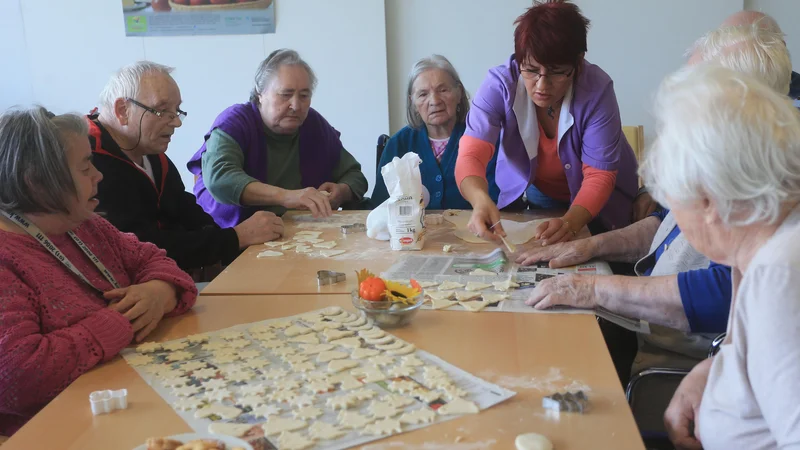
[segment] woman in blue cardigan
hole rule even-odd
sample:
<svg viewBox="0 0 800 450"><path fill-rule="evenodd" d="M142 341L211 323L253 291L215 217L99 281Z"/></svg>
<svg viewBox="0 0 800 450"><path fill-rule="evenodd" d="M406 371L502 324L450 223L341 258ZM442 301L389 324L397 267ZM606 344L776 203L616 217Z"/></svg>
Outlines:
<svg viewBox="0 0 800 450"><path fill-rule="evenodd" d="M371 199L374 208L390 197L379 169L396 157L401 157L409 152L417 153L422 161L420 166L422 181L430 195L429 210L450 209L471 209L471 205L462 197L455 180L455 164L457 159L459 141L465 130L465 121L470 104L469 99L458 74L452 65L443 55L433 55L415 62L409 77L407 93L407 117L408 125L391 137L384 148L377 171L376 184ZM499 191L494 181L496 154L487 168L487 177L490 187L490 195L496 202Z"/></svg>

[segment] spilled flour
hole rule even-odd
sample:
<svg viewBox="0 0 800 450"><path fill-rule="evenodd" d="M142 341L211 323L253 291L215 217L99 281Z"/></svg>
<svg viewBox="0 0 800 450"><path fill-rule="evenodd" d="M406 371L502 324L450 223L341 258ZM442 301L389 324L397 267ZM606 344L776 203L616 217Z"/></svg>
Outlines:
<svg viewBox="0 0 800 450"><path fill-rule="evenodd" d="M398 449L398 448L414 450L480 450L490 448L496 444L497 440L490 440L472 443L464 442L457 443L453 442L442 443L434 442L428 442L421 444L408 444L401 442L396 442L381 444L372 444L363 446L361 450L379 450Z"/></svg>
<svg viewBox="0 0 800 450"><path fill-rule="evenodd" d="M585 392L591 391L591 387L582 382L565 377L559 368L551 368L546 375L538 377L522 376L517 377L511 376L497 376L497 374L491 371L485 371L478 374L478 376L503 387L509 389L523 389L536 390L545 392L566 391L574 391L581 390Z"/></svg>

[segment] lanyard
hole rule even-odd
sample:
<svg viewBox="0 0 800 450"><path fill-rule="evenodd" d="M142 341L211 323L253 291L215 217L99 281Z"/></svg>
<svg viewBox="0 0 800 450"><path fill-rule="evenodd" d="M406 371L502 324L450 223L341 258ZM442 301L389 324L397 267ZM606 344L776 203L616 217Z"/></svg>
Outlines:
<svg viewBox="0 0 800 450"><path fill-rule="evenodd" d="M29 221L21 215L0 210L0 214L13 221L34 238L75 275L97 291L103 294L103 291L99 289L91 283L47 237L37 226ZM71 231L66 232L83 252L92 262L111 285L115 288L121 287L113 275L94 254L84 242L76 235Z"/></svg>

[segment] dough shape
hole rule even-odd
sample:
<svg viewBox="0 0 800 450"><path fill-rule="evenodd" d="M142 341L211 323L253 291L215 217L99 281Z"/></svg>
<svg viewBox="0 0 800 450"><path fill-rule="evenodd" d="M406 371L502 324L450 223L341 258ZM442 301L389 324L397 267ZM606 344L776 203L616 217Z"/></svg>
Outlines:
<svg viewBox="0 0 800 450"><path fill-rule="evenodd" d="M332 344L350 349L357 349L361 347L362 343L361 339L357 337L347 337L349 338L337 339L329 342Z"/></svg>
<svg viewBox="0 0 800 450"><path fill-rule="evenodd" d="M341 395L342 396L331 397L327 399L326 404L328 407L334 410L344 410L348 409L353 406L357 402L357 398L356 398L349 394Z"/></svg>
<svg viewBox="0 0 800 450"><path fill-rule="evenodd" d="M371 399L379 395L373 390L365 388L361 388L351 392L350 395L356 399L362 401Z"/></svg>
<svg viewBox="0 0 800 450"><path fill-rule="evenodd" d="M415 372L415 368L413 367L400 365L390 369L387 372L388 375L393 378L407 377L412 376Z"/></svg>
<svg viewBox="0 0 800 450"><path fill-rule="evenodd" d="M304 245L297 245L295 249L296 253L302 253L300 254L307 253L311 253L314 251L312 247Z"/></svg>
<svg viewBox="0 0 800 450"><path fill-rule="evenodd" d="M227 331L225 332L221 332L218 336L223 339L229 341L235 340L242 339L244 338L244 334L242 332L236 331Z"/></svg>
<svg viewBox="0 0 800 450"><path fill-rule="evenodd" d="M319 311L321 315L326 316L335 316L340 314L344 311L341 307L335 306L331 306Z"/></svg>
<svg viewBox="0 0 800 450"><path fill-rule="evenodd" d="M367 348L357 348L351 353L350 357L353 359L363 359L371 357L379 354L381 352L378 350Z"/></svg>
<svg viewBox="0 0 800 450"><path fill-rule="evenodd" d="M315 445L315 439L310 439L298 433L286 432L282 432L278 438L279 448L283 450L305 450Z"/></svg>
<svg viewBox="0 0 800 450"><path fill-rule="evenodd" d="M241 363L244 367L252 369L261 369L265 367L270 364L269 360L264 358L260 358L252 358L245 362Z"/></svg>
<svg viewBox="0 0 800 450"><path fill-rule="evenodd" d="M269 389L266 385L262 384L251 384L249 385L241 386L238 391L240 394L248 396L253 395L262 395L266 393Z"/></svg>
<svg viewBox="0 0 800 450"><path fill-rule="evenodd" d="M186 411L198 409L204 402L198 398L180 398L171 403L173 407L179 410Z"/></svg>
<svg viewBox="0 0 800 450"><path fill-rule="evenodd" d="M319 408L312 406L308 406L301 408L294 411L293 414L295 418L303 420L308 420L315 419L323 414L323 410Z"/></svg>
<svg viewBox="0 0 800 450"><path fill-rule="evenodd" d="M355 315L351 314L347 312L342 312L344 313L334 316L329 316L328 319L342 324L354 321L356 319Z"/></svg>
<svg viewBox="0 0 800 450"><path fill-rule="evenodd" d="M276 340L272 340L260 341L260 346L267 349L273 349L285 346L287 344L284 341L275 339Z"/></svg>
<svg viewBox="0 0 800 450"><path fill-rule="evenodd" d="M322 440L332 440L337 439L347 434L338 427L321 421L316 421L308 428L308 433L311 437Z"/></svg>
<svg viewBox="0 0 800 450"><path fill-rule="evenodd" d="M366 318L362 315L359 315L355 321L346 323L346 327L351 330L355 327L359 327L365 325L367 322Z"/></svg>
<svg viewBox="0 0 800 450"><path fill-rule="evenodd" d="M492 282L492 284L497 291L507 292L507 291L521 287L520 285L510 280L505 280L507 281Z"/></svg>
<svg viewBox="0 0 800 450"><path fill-rule="evenodd" d="M384 335L384 336L377 338L364 338L364 340L367 344L374 345L386 344L391 342L395 340L394 336L388 335Z"/></svg>
<svg viewBox="0 0 800 450"><path fill-rule="evenodd" d="M498 274L494 272L485 270L484 269L478 268L469 273L470 276L497 276Z"/></svg>
<svg viewBox="0 0 800 450"><path fill-rule="evenodd" d="M373 422L374 419L354 411L348 411L344 410L338 415L339 423L343 428L356 430L360 429L369 424Z"/></svg>
<svg viewBox="0 0 800 450"><path fill-rule="evenodd" d="M311 344L318 344L320 343L319 339L316 334L307 334L298 336L289 339L288 342L300 343Z"/></svg>
<svg viewBox="0 0 800 450"><path fill-rule="evenodd" d="M418 284L424 289L434 287L439 285L440 284L439 282L423 281L418 281Z"/></svg>
<svg viewBox="0 0 800 450"><path fill-rule="evenodd" d="M524 222L518 222L506 219L502 219L501 224L507 236L506 239L513 244L523 244L532 239L535 235L535 231L538 225L548 219L541 219ZM491 243L476 236L468 230L467 225L470 219L472 212L467 210L448 210L443 213L443 218L454 225L456 229L453 234L466 242L475 243Z"/></svg>
<svg viewBox="0 0 800 450"><path fill-rule="evenodd" d="M335 373L341 372L359 366L360 363L358 361L346 359L338 359L330 362L327 368L328 372Z"/></svg>
<svg viewBox="0 0 800 450"><path fill-rule="evenodd" d="M448 299L444 299L440 300L431 300L431 308L435 310L447 309L448 308L458 303L457 301L447 300Z"/></svg>
<svg viewBox="0 0 800 450"><path fill-rule="evenodd" d="M261 356L261 352L260 352L256 350L244 350L239 352L236 354L240 357L239 358L247 360L255 358Z"/></svg>
<svg viewBox="0 0 800 450"><path fill-rule="evenodd" d="M276 257L283 256L283 253L279 251L270 250L259 252L256 257L259 259L263 258ZM281 247L282 250L286 250L290 249L294 246L292 245L285 245Z"/></svg>
<svg viewBox="0 0 800 450"><path fill-rule="evenodd" d="M347 330L329 329L325 329L322 333L328 342L346 337L355 335L354 331Z"/></svg>
<svg viewBox="0 0 800 450"><path fill-rule="evenodd" d="M177 376L179 377L164 378L161 383L166 387L180 387L185 386L190 381L187 377L183 376Z"/></svg>
<svg viewBox="0 0 800 450"><path fill-rule="evenodd" d="M220 402L226 399L232 398L233 394L229 390L225 388L222 388L210 391L207 391L202 394L203 397L210 401L215 401Z"/></svg>
<svg viewBox="0 0 800 450"><path fill-rule="evenodd" d="M328 258L340 255L346 252L346 250L321 250L320 253L321 256Z"/></svg>
<svg viewBox="0 0 800 450"><path fill-rule="evenodd" d="M294 323L290 320L286 319L280 319L276 320L273 320L265 324L266 326L277 329L283 329L287 328L293 324Z"/></svg>
<svg viewBox="0 0 800 450"><path fill-rule="evenodd" d="M240 415L242 411L237 407L218 404L213 404L197 410L194 415L195 418L205 418L214 415L226 420L234 419Z"/></svg>
<svg viewBox="0 0 800 450"><path fill-rule="evenodd" d="M443 244L442 250L444 253L448 253L452 251L453 245L449 244L445 244L444 246Z"/></svg>
<svg viewBox="0 0 800 450"><path fill-rule="evenodd" d="M533 433L524 434L518 435L515 440L515 446L517 450L552 450L553 448L551 441L541 434Z"/></svg>
<svg viewBox="0 0 800 450"><path fill-rule="evenodd" d="M439 285L438 290L441 291L451 290L463 288L464 284L457 282L449 281L445 281Z"/></svg>
<svg viewBox="0 0 800 450"><path fill-rule="evenodd" d="M362 434L366 434L378 436L389 435L402 432L402 426L399 420L391 419L384 419L371 424L366 425L361 431Z"/></svg>
<svg viewBox="0 0 800 450"><path fill-rule="evenodd" d="M174 341L162 344L163 350L168 351L173 351L182 350L188 347L189 345L188 343L182 340L177 340L179 341Z"/></svg>
<svg viewBox="0 0 800 450"><path fill-rule="evenodd" d="M273 327L272 327L265 323L261 323L261 324L256 325L249 328L247 330L251 335L265 333L273 333Z"/></svg>
<svg viewBox="0 0 800 450"><path fill-rule="evenodd" d="M301 386L301 382L295 379L288 378L282 379L275 382L272 387L277 390L290 390L299 388Z"/></svg>
<svg viewBox="0 0 800 450"><path fill-rule="evenodd" d="M169 372L173 370L170 364L152 364L145 366L141 367L141 370L146 373L153 375L159 375L165 372ZM180 376L179 374L175 376Z"/></svg>
<svg viewBox="0 0 800 450"><path fill-rule="evenodd" d="M177 396L183 397L187 397L191 396L200 392L200 388L196 386L184 386L178 387L173 389L172 393Z"/></svg>
<svg viewBox="0 0 800 450"><path fill-rule="evenodd" d="M251 395L243 397L236 399L234 403L241 406L253 408L266 404L268 402L265 398L258 395Z"/></svg>
<svg viewBox="0 0 800 450"><path fill-rule="evenodd" d="M460 303L462 307L464 307L467 311L474 312L479 312L489 305L489 302L478 300L476 301L469 301Z"/></svg>
<svg viewBox="0 0 800 450"><path fill-rule="evenodd" d="M185 338L188 343L194 344L206 342L210 339L208 335L204 333L199 333L201 334L196 334L190 335Z"/></svg>
<svg viewBox="0 0 800 450"><path fill-rule="evenodd" d="M328 242L317 243L312 245L316 248L331 249L337 246L337 242L335 241L326 241Z"/></svg>
<svg viewBox="0 0 800 450"><path fill-rule="evenodd" d="M324 331L328 329L337 329L341 327L341 323L330 321L321 321L313 324L311 328L315 331Z"/></svg>
<svg viewBox="0 0 800 450"><path fill-rule="evenodd" d="M424 294L432 300L445 300L454 298L455 293L454 291L428 291Z"/></svg>
<svg viewBox="0 0 800 450"><path fill-rule="evenodd" d="M275 380L280 379L284 377L288 374L286 370L280 368L276 368L263 372L264 373L262 375L266 378L271 380Z"/></svg>
<svg viewBox="0 0 800 450"><path fill-rule="evenodd" d="M382 337L386 335L384 331L377 327L371 327L370 329L361 331L358 332L358 335L363 338L368 338L373 339Z"/></svg>
<svg viewBox="0 0 800 450"><path fill-rule="evenodd" d="M216 377L217 373L218 373L217 369L203 368L204 369L199 369L192 372L191 376L197 379L205 380L210 379Z"/></svg>
<svg viewBox="0 0 800 450"><path fill-rule="evenodd" d="M304 407L312 405L315 399L315 397L309 395L301 394L303 395L298 395L289 401L293 406L300 407Z"/></svg>
<svg viewBox="0 0 800 450"><path fill-rule="evenodd" d="M405 346L399 349L393 350L388 350L386 353L389 355L399 356L404 355L410 354L416 351L416 347L412 344L408 343Z"/></svg>
<svg viewBox="0 0 800 450"><path fill-rule="evenodd" d="M296 354L299 350L295 348L290 346L285 346L283 347L279 347L271 350L273 354L282 357L287 357Z"/></svg>
<svg viewBox="0 0 800 450"><path fill-rule="evenodd" d="M405 413L399 417L399 421L406 424L413 425L433 422L435 420L436 414L431 410L427 408L422 408L420 409Z"/></svg>
<svg viewBox="0 0 800 450"><path fill-rule="evenodd" d="M291 365L307 362L311 356L302 354L290 354L280 357L283 361Z"/></svg>
<svg viewBox="0 0 800 450"><path fill-rule="evenodd" d="M142 344L141 344L136 347L136 351L143 354L156 352L162 349L162 344L155 342L147 342Z"/></svg>
<svg viewBox="0 0 800 450"><path fill-rule="evenodd" d="M247 370L243 370L236 373L228 374L227 379L234 382L243 382L251 380L254 376L254 372Z"/></svg>
<svg viewBox="0 0 800 450"><path fill-rule="evenodd" d="M376 367L387 366L394 363L395 359L390 356L386 355L379 355L369 359L368 362Z"/></svg>
<svg viewBox="0 0 800 450"><path fill-rule="evenodd" d="M308 426L307 422L302 420L296 419L284 418L277 416L270 416L265 424L262 425L265 435L269 436L279 434L286 431L294 431L305 428Z"/></svg>
<svg viewBox="0 0 800 450"><path fill-rule="evenodd" d="M475 403L461 398L455 398L439 408L436 412L440 415L471 414L477 414L480 410Z"/></svg>
<svg viewBox="0 0 800 450"><path fill-rule="evenodd" d="M459 302L464 302L478 298L481 296L480 292L457 292L456 295L456 300Z"/></svg>
<svg viewBox="0 0 800 450"><path fill-rule="evenodd" d="M307 361L295 363L290 364L293 371L298 372L307 372L312 371L316 369L316 365L314 363Z"/></svg>
<svg viewBox="0 0 800 450"><path fill-rule="evenodd" d="M480 291L492 287L492 284L485 283L479 282L468 282L465 288L468 291Z"/></svg>
<svg viewBox="0 0 800 450"><path fill-rule="evenodd" d="M295 240L298 242L313 244L317 244L325 242L324 241L324 239L313 238L311 237L306 238L302 237L299 238L295 237Z"/></svg>
<svg viewBox="0 0 800 450"><path fill-rule="evenodd" d="M286 402L290 402L296 398L298 394L294 391L288 390L278 390L267 396L272 401L281 403Z"/></svg>
<svg viewBox="0 0 800 450"><path fill-rule="evenodd" d="M346 325L347 329L358 332L360 331L364 331L369 330L374 327L371 322L370 322L365 319L365 323L362 325L356 326L349 324Z"/></svg>
<svg viewBox="0 0 800 450"><path fill-rule="evenodd" d="M350 374L340 374L331 379L331 381L340 383L340 390L350 390L363 387L363 384Z"/></svg>
<svg viewBox="0 0 800 450"><path fill-rule="evenodd" d="M425 363L421 360L415 355L412 355L401 358L401 362L400 365L406 367L419 367L424 365Z"/></svg>
<svg viewBox="0 0 800 450"><path fill-rule="evenodd" d="M223 364L227 364L232 363L240 359L238 355L234 351L229 351L231 352L219 353L212 355L212 360L216 365Z"/></svg>
<svg viewBox="0 0 800 450"><path fill-rule="evenodd" d="M305 349L301 352L306 355L311 355L329 351L336 347L331 344L318 344L316 345L300 345Z"/></svg>
<svg viewBox="0 0 800 450"><path fill-rule="evenodd" d="M403 347L408 343L404 342L406 341L396 340L393 342L388 344L376 345L375 347L380 350L384 351L395 350L399 349Z"/></svg>
<svg viewBox="0 0 800 450"><path fill-rule="evenodd" d="M507 294L482 293L482 297L485 302L489 304L494 303L508 299L510 296Z"/></svg>
<svg viewBox="0 0 800 450"><path fill-rule="evenodd" d="M454 385L450 385L442 388L445 396L448 400L453 400L456 398L462 398L470 394L466 391Z"/></svg>
<svg viewBox="0 0 800 450"><path fill-rule="evenodd" d="M248 424L228 423L220 422L216 422L209 425L208 429L209 433L215 434L219 434L236 437L243 437L248 431L254 427L254 425Z"/></svg>
<svg viewBox="0 0 800 450"><path fill-rule="evenodd" d="M299 245L298 243L289 243L281 246L281 250L285 250L284 251L293 249ZM279 252L273 252L276 253L281 253Z"/></svg>
<svg viewBox="0 0 800 450"><path fill-rule="evenodd" d="M267 419L271 416L275 416L281 413L282 409L276 405L269 404L271 405L265 405L255 408L250 412L253 416L260 417Z"/></svg>
<svg viewBox="0 0 800 450"><path fill-rule="evenodd" d="M223 341L214 341L202 345L200 349L207 351L214 351L229 348L228 343Z"/></svg>
<svg viewBox="0 0 800 450"><path fill-rule="evenodd" d="M419 388L419 386L416 382L412 381L404 380L398 381L393 381L388 384L388 389L394 392L405 393L410 393L415 390Z"/></svg>
<svg viewBox="0 0 800 450"><path fill-rule="evenodd" d="M410 395L411 395L419 399L424 402L429 404L441 398L441 396L438 392L429 390L422 389L422 388L411 390Z"/></svg>
<svg viewBox="0 0 800 450"><path fill-rule="evenodd" d="M201 361L189 361L191 362L180 364L180 370L187 372L194 371L206 368L207 364Z"/></svg>
<svg viewBox="0 0 800 450"><path fill-rule="evenodd" d="M384 419L394 417L401 413L402 409L398 407L392 405L387 402L381 401L373 401L370 405L368 409L368 413L373 417L377 419Z"/></svg>
<svg viewBox="0 0 800 450"><path fill-rule="evenodd" d="M385 402L391 406L397 408L402 409L415 403L415 399L405 396L397 394L391 394L385 398Z"/></svg>
<svg viewBox="0 0 800 450"><path fill-rule="evenodd" d="M314 238L318 238L324 232L320 231L313 231L303 230L295 233L294 237L303 236L310 236Z"/></svg>
<svg viewBox="0 0 800 450"><path fill-rule="evenodd" d="M333 387L333 383L329 381L323 380L319 380L317 381L313 381L309 382L302 387L309 392L314 394L327 392Z"/></svg>
<svg viewBox="0 0 800 450"><path fill-rule="evenodd" d="M349 356L347 353L339 351L326 351L318 354L317 360L318 363L323 363L338 359L343 359Z"/></svg>
<svg viewBox="0 0 800 450"><path fill-rule="evenodd" d="M376 382L386 380L386 376L378 369L373 367L374 368L359 368L352 371L351 372L354 376L363 378L362 382L367 383Z"/></svg>
<svg viewBox="0 0 800 450"><path fill-rule="evenodd" d="M275 248L279 247L288 243L288 241L272 241L270 242L266 242L263 244L267 247L271 248Z"/></svg>
<svg viewBox="0 0 800 450"><path fill-rule="evenodd" d="M314 332L312 329L307 327L300 324L296 324L284 330L284 335L287 337L292 337L310 333Z"/></svg>
<svg viewBox="0 0 800 450"><path fill-rule="evenodd" d="M128 364L132 366L142 366L150 364L154 362L152 357L148 355L142 354L136 354L125 357L125 359Z"/></svg>

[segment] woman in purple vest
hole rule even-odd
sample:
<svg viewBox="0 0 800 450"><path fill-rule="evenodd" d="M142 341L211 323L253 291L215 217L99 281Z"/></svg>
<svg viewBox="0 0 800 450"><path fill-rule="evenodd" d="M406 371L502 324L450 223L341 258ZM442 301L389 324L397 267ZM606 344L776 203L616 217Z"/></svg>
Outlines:
<svg viewBox="0 0 800 450"><path fill-rule="evenodd" d="M282 49L272 53L260 64L255 77L255 85L248 103L232 105L219 115L206 135L204 144L186 165L198 178L193 189L200 205L223 227L235 226L259 210L267 210L281 215L288 209L310 210L314 217L327 217L344 203L360 201L367 189L367 182L360 165L351 154L344 149L339 137L340 133L309 105L317 80L311 67L294 50Z"/></svg>

